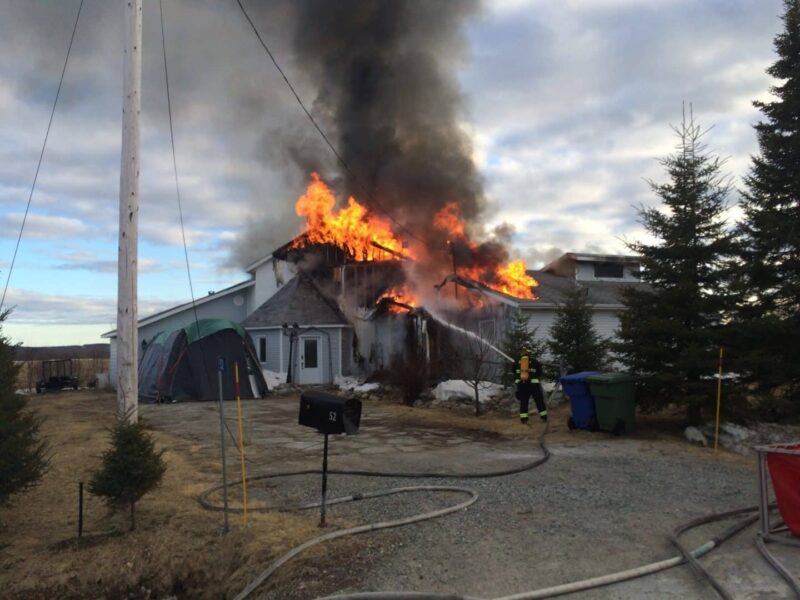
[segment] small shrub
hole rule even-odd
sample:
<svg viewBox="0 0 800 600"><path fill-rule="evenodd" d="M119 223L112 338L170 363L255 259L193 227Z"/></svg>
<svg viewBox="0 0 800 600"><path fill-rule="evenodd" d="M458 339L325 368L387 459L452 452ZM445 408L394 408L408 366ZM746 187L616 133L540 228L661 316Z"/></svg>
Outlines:
<svg viewBox="0 0 800 600"><path fill-rule="evenodd" d="M135 504L144 495L158 486L166 470L166 466L162 457L164 450L156 451L154 440L144 429L141 423L130 423L124 417L119 417L111 431L111 446L102 456L102 466L92 476L89 487L90 492L95 495L104 497L108 505L114 508L129 506L131 519L131 530L135 530Z"/></svg>

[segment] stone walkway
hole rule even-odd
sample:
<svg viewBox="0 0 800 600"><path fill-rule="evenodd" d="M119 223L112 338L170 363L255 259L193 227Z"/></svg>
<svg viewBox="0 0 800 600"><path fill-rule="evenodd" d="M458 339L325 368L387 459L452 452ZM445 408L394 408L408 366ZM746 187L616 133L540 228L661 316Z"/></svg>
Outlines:
<svg viewBox="0 0 800 600"><path fill-rule="evenodd" d="M508 468L509 457L525 462L538 455L528 440L506 441L498 448L497 437L480 431L417 426L392 427L393 413L376 402L364 406L359 434L350 436L338 435L330 437L329 450L332 468L351 468L404 470L417 469L430 472L433 466L447 462L446 456L456 447L466 469L454 468L455 472ZM298 398L291 397L242 402L247 458L254 466L272 470L288 470L288 464L296 468L300 463L306 468L318 466L324 437L312 429L298 425ZM184 403L161 405L141 405L141 415L155 428L199 443L213 452L218 445L219 428L217 403ZM235 402L225 402L226 423L231 432L237 432L236 407ZM225 442L233 445L233 439L229 436ZM532 435L540 429L531 428Z"/></svg>

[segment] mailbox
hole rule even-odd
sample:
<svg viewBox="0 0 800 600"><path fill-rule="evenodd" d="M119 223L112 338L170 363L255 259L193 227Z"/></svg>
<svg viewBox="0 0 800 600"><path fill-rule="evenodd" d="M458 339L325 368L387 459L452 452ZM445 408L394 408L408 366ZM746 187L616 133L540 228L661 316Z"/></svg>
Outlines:
<svg viewBox="0 0 800 600"><path fill-rule="evenodd" d="M345 433L349 435L357 433L360 425L361 411L361 402L356 399L345 398L319 391L306 391L300 395L299 424L316 429L320 432L326 434L336 434Z"/></svg>

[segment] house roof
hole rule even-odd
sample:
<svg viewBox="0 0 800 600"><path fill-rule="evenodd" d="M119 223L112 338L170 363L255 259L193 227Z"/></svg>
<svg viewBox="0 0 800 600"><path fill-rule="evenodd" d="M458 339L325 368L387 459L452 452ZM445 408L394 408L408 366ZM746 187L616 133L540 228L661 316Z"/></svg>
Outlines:
<svg viewBox="0 0 800 600"><path fill-rule="evenodd" d="M603 262L612 262L632 264L640 263L642 257L637 255L617 255L590 253L581 253L567 252L544 266L541 271L551 271L556 264L566 261Z"/></svg>
<svg viewBox="0 0 800 600"><path fill-rule="evenodd" d="M547 272L562 276L574 276L577 262L604 263L621 263L631 265L638 265L641 261L641 257L634 255L616 255L585 253L574 253L570 252L562 255L541 268L540 272Z"/></svg>
<svg viewBox="0 0 800 600"><path fill-rule="evenodd" d="M138 320L137 327L141 327L146 326L173 315L177 314L194 306L199 306L206 303L248 288L255 285L255 279L251 279L231 286L198 299L159 312ZM111 338L116 337L117 329L101 334L101 338Z"/></svg>
<svg viewBox="0 0 800 600"><path fill-rule="evenodd" d="M560 276L544 271L526 271L540 283L533 290L537 298L533 300L517 298L491 289L477 282L459 276L449 275L442 284L453 281L464 287L513 306L537 309L552 309L564 301L567 292L578 286L587 290L587 298L590 305L614 309L623 307L620 296L622 289L632 286L640 286L647 285L637 281L620 282L616 281L577 281L571 278Z"/></svg>
<svg viewBox="0 0 800 600"><path fill-rule="evenodd" d="M297 323L301 325L350 325L336 304L322 293L313 282L310 277L301 272L295 276L281 288L269 299L244 320L243 325L246 328L278 327L285 323Z"/></svg>
<svg viewBox="0 0 800 600"><path fill-rule="evenodd" d="M576 286L586 289L588 304L597 306L622 307L621 298L621 293L623 289L631 287L640 287L647 284L637 281L609 281L603 280L591 281L583 280L577 281L571 278L559 276L545 271L529 271L527 272L541 284L534 290L539 299L532 303L528 301L526 305L538 304L543 307L557 305L565 300L565 294Z"/></svg>

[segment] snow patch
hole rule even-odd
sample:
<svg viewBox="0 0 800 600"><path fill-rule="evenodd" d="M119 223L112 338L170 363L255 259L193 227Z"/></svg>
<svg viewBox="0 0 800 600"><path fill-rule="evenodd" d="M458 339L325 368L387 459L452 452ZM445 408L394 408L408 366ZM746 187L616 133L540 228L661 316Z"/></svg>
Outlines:
<svg viewBox="0 0 800 600"><path fill-rule="evenodd" d="M271 390L277 387L282 384L286 383L287 373L283 372L283 373L274 372L266 369L262 369L263 375L267 383L269 389Z"/></svg>
<svg viewBox="0 0 800 600"><path fill-rule="evenodd" d="M362 383L358 378L350 376L345 376L337 375L334 379L334 385L343 390L347 391L351 391Z"/></svg>
<svg viewBox="0 0 800 600"><path fill-rule="evenodd" d="M786 425L770 423L753 423L748 426L744 426L728 422L721 422L719 436L719 447L747 456L755 455L754 447L762 445L781 443L792 443L800 438L800 427L793 425ZM715 430L713 423L707 423L697 428L708 441L709 446L713 445Z"/></svg>
<svg viewBox="0 0 800 600"><path fill-rule="evenodd" d="M472 384L464 380L448 380L440 383L433 389L433 394L437 403L446 402L455 399L468 399L474 401L475 395L475 391ZM508 392L502 385L490 382L480 382L478 389L478 393L479 403L484 403L490 399Z"/></svg>
<svg viewBox="0 0 800 600"><path fill-rule="evenodd" d="M380 389L380 384L376 383L364 383L353 388L353 392L358 393L368 393Z"/></svg>
<svg viewBox="0 0 800 600"><path fill-rule="evenodd" d="M333 383L342 390L356 393L365 394L374 391L379 390L381 386L377 383L365 383L361 380L355 377L343 376L336 376Z"/></svg>

